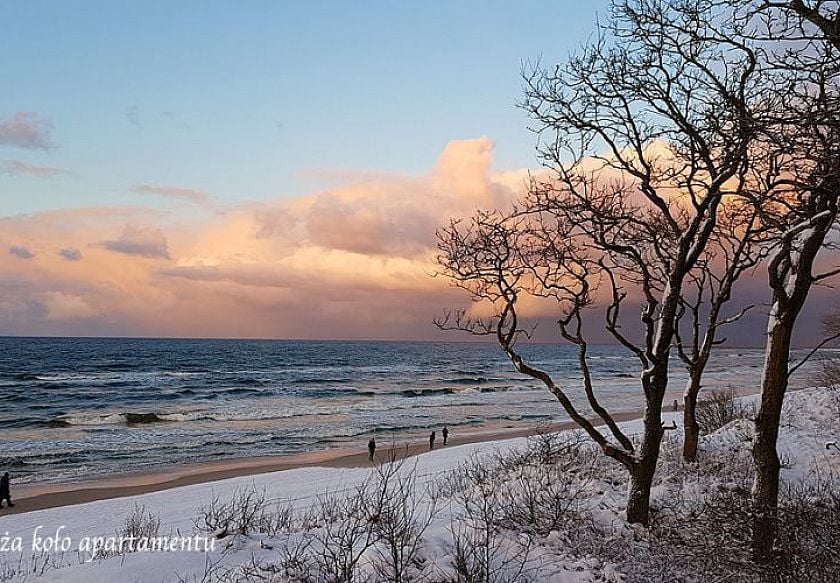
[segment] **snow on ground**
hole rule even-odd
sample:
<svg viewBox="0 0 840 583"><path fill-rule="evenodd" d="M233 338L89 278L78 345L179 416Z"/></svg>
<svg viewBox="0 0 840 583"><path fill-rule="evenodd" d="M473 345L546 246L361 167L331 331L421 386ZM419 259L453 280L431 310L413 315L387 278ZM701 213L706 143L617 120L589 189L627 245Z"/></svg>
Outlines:
<svg viewBox="0 0 840 583"><path fill-rule="evenodd" d="M149 494L0 517L0 536L5 535L6 549L0 543L0 582L21 581L83 583L124 582L210 581L209 572L217 574L240 565L267 565L277 560L279 548L290 549L289 541L296 535L250 533L244 536L226 536L213 542L212 552L138 552L94 558L77 550L84 537L113 536L138 505L160 518L160 535L196 536L196 519L214 498L224 502L251 488L273 501L281 501L299 513L316 506L324 494L350 494L371 476L371 469L303 468L182 487ZM791 393L787 399L779 449L786 464L783 480L805 480L815 472L840 472L840 451L826 448L826 442L840 441L837 397L828 391L815 389ZM512 558L528 546L528 577L508 579L551 583L616 582L624 580L608 561L574 554L565 535L553 531L543 538L518 541L515 536L498 542ZM473 458L524 449L528 440L519 438L443 448L413 458L401 468L401 473L414 472L416 488L440 488L441 478ZM444 497L436 503L438 511L423 534L418 556L424 568L437 573L437 581L452 580L453 533L465 527L461 504ZM617 468L611 481L584 485L588 509L599 522L620 524L625 487L622 470ZM702 439L703 452L725 453L749 465L750 423L741 419ZM687 496L700 496L711 488L701 475L680 470L677 463L670 462L653 491L653 504L675 487ZM62 526L61 536L71 539L65 553L33 552L33 532L47 538ZM628 434L641 430L640 420L621 424ZM681 422L681 413L665 414L665 423ZM424 493L419 512L430 508ZM18 536L22 550L9 550ZM269 581L295 580L265 578ZM680 432L669 432L673 439Z"/></svg>

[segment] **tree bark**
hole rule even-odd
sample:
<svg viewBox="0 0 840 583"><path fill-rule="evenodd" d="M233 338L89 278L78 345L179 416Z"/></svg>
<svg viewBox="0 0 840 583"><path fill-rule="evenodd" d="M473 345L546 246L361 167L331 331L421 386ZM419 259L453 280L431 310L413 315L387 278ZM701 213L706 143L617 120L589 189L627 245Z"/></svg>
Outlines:
<svg viewBox="0 0 840 583"><path fill-rule="evenodd" d="M649 523L650 503L650 493L656 466L655 462L649 462L641 461L637 467L631 474L630 480L628 486L627 510L626 513L627 521L632 524L641 524L646 525Z"/></svg>
<svg viewBox="0 0 840 583"><path fill-rule="evenodd" d="M696 419L697 398L701 387L699 376L692 374L685 392L683 400L683 405L684 409L683 413L684 433L683 456L684 461L691 463L696 462L697 458L699 443L699 433L700 429Z"/></svg>
<svg viewBox="0 0 840 583"><path fill-rule="evenodd" d="M630 478L628 488L627 509L626 514L628 522L648 525L650 516L650 492L657 465L663 433L661 418L661 403L649 403L645 418L645 429L638 461L630 470Z"/></svg>
<svg viewBox="0 0 840 583"><path fill-rule="evenodd" d="M782 407L788 384L788 363L794 319L780 317L769 330L762 381L761 402L755 422L755 439L753 449L755 469L752 493L754 508L752 551L754 560L764 562L771 558L776 534L776 522L778 499L780 465L776 449Z"/></svg>

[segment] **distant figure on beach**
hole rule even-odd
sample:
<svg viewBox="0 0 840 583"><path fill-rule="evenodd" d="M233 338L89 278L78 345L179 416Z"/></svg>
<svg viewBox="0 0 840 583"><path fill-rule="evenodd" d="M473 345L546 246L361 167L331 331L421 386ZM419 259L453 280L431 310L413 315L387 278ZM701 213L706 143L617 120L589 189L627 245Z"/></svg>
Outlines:
<svg viewBox="0 0 840 583"><path fill-rule="evenodd" d="M435 441L436 437L436 433L433 429L429 437L429 444L430 450L433 450L434 448Z"/></svg>
<svg viewBox="0 0 840 583"><path fill-rule="evenodd" d="M369 461L374 461L376 446L375 438L371 438L369 441L368 445L369 457Z"/></svg>
<svg viewBox="0 0 840 583"><path fill-rule="evenodd" d="M677 399L674 399L673 406L673 408L674 412L680 411L679 410L679 404Z"/></svg>
<svg viewBox="0 0 840 583"><path fill-rule="evenodd" d="M11 499L10 492L10 484L9 473L6 471L0 479L0 507L2 507L3 500L7 502L8 507L14 506Z"/></svg>
<svg viewBox="0 0 840 583"><path fill-rule="evenodd" d="M445 446L447 445L449 432L447 427L445 426L442 431L443 441L443 445Z"/></svg>

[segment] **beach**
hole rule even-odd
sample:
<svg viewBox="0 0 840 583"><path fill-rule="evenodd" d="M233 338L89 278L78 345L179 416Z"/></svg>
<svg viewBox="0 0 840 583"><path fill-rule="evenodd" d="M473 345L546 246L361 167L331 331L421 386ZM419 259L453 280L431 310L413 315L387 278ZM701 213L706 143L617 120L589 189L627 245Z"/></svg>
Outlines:
<svg viewBox="0 0 840 583"><path fill-rule="evenodd" d="M27 484L13 488L15 507L0 509L0 516L17 514L96 501L135 496L186 486L206 483L233 478L314 467L335 468L364 468L370 466L365 443L360 442L356 448L335 448L323 451L277 456L252 457L216 462L177 466L153 472L118 474L93 480L61 484ZM494 442L533 435L539 430L562 431L578 428L572 421L542 426L499 427L459 434L455 432L450 436L447 447ZM379 443L375 454L378 460L418 455L429 451L428 441L415 437ZM616 414L615 419L619 422L640 419L642 412L638 410ZM435 450L443 449L442 437L438 435ZM593 423L599 424L597 419L592 418Z"/></svg>

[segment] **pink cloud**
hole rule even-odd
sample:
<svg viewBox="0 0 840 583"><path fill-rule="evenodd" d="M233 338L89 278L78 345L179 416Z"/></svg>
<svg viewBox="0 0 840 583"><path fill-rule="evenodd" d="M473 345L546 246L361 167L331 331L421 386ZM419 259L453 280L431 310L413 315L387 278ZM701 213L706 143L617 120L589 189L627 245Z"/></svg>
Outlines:
<svg viewBox="0 0 840 583"><path fill-rule="evenodd" d="M35 253L31 251L28 247L21 245L14 245L9 248L9 254L20 259L24 259L27 260L35 258Z"/></svg>
<svg viewBox="0 0 840 583"><path fill-rule="evenodd" d="M157 229L136 227L131 225L126 225L119 237L109 240L100 241L99 245L105 249L124 254L147 258L169 259L170 257L167 240L163 232Z"/></svg>
<svg viewBox="0 0 840 583"><path fill-rule="evenodd" d="M443 308L464 306L468 299L443 278L430 277L437 271L434 229L452 217L468 216L477 208L506 205L526 188L528 173L522 169L500 172L493 169L490 139L451 141L428 171L415 177L365 172L305 197L236 204L212 214L167 212L132 206L65 209L0 219L0 245L38 251L35 262L10 253L0 254L0 329L3 333L356 338L465 338L456 334L440 335L431 324ZM554 307L523 300L523 309L529 317L552 316ZM742 301L759 300L766 287L758 283L743 286ZM751 343L761 341L759 313L742 338ZM546 325L543 339L554 339L551 325ZM593 333L603 324L593 319Z"/></svg>
<svg viewBox="0 0 840 583"><path fill-rule="evenodd" d="M4 172L11 175L26 175L39 178L53 178L57 176L72 174L68 171L61 168L29 164L18 160L7 160L3 166Z"/></svg>
<svg viewBox="0 0 840 583"><path fill-rule="evenodd" d="M0 282L16 282L14 292L0 309L0 329L8 333L298 337L375 338L436 337L432 320L442 307L460 304L464 297L443 279L429 276L436 271L435 229L449 218L515 197L523 184L492 170L492 141L482 138L451 143L428 172L417 177L363 172L322 191L302 197L233 205L211 215L185 215L136 207L104 207L56 210L25 216L0 219L0 243L44 250L37 262L23 261L12 255L0 256ZM157 195L164 187L145 185Z"/></svg>
<svg viewBox="0 0 840 583"><path fill-rule="evenodd" d="M0 307L0 328L8 333L125 334L298 337L429 337L435 334L431 321L441 306L457 303L459 295L442 280L428 276L434 271L434 229L452 213L468 212L474 205L491 203L500 195L512 196L514 190L498 181L489 164L490 140L480 139L476 145L450 148L426 175L410 177L367 172L327 190L300 198L233 205L218 213L180 220L176 214L136 207L105 207L55 210L32 215L0 219L0 236L5 244L45 250L34 263L12 255L0 256L0 282L17 282ZM469 177L458 176L458 167L471 171ZM475 154L483 158L476 164L466 159Z"/></svg>
<svg viewBox="0 0 840 583"><path fill-rule="evenodd" d="M82 258L82 254L80 250L73 248L64 248L59 251L59 255L65 260L70 261L80 261Z"/></svg>
<svg viewBox="0 0 840 583"><path fill-rule="evenodd" d="M0 121L0 145L4 145L28 149L49 149L52 145L51 138L52 124L34 112L18 112L10 118Z"/></svg>
<svg viewBox="0 0 840 583"><path fill-rule="evenodd" d="M272 236L302 228L306 235L306 243L327 249L346 251L367 255L411 257L427 254L435 247L435 229L450 217L469 214L477 208L505 205L521 191L526 183L491 171L493 142L484 136L477 139L452 141L447 145L434 166L426 175L411 177L379 173L340 173L347 176L350 182L269 210L261 215L261 236Z"/></svg>

